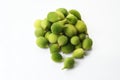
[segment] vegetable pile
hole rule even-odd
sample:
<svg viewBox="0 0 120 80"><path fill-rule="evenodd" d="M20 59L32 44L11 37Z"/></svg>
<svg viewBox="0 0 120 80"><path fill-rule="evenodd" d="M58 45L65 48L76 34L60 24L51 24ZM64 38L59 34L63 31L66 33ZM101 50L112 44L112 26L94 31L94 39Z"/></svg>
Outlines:
<svg viewBox="0 0 120 80"><path fill-rule="evenodd" d="M87 30L87 28L85 22L81 19L81 15L80 14L77 10L73 9L72 9L68 11L64 8L60 8L55 11L51 12L48 13L47 17L43 20L36 20L34 24L35 30L36 42L37 46L41 48L47 48L49 47L51 55L51 59L55 62L64 62L64 67L61 69L68 69L73 68L75 63L75 59L80 59L84 57L86 51L91 49L93 44L92 40L89 36ZM68 54L72 53L71 57L64 58L62 57L62 53L67 55Z"/></svg>

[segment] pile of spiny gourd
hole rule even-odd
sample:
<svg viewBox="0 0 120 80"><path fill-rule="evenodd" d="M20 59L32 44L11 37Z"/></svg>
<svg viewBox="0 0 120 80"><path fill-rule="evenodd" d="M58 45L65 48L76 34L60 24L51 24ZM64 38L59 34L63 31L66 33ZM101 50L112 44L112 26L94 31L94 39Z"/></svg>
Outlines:
<svg viewBox="0 0 120 80"><path fill-rule="evenodd" d="M64 62L64 67L61 69L69 69L74 67L75 59L83 58L86 50L90 50L92 46L93 43L91 38L88 36L87 29L85 22L81 19L81 15L80 14L77 10L73 9L72 9L68 11L64 8L60 8L55 11L51 12L48 13L47 17L43 20L36 20L34 24L35 28L35 36L37 37L36 42L37 45L41 48L50 48L51 58L53 61L58 62ZM61 54L61 51L63 54L67 54L71 53L72 54L71 57L68 57L64 59Z"/></svg>

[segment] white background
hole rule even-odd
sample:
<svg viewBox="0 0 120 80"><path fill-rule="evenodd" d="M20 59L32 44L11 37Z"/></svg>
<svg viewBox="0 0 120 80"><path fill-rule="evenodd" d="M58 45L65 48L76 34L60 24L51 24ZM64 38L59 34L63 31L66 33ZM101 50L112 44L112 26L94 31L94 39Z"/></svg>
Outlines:
<svg viewBox="0 0 120 80"><path fill-rule="evenodd" d="M0 0L0 80L120 80L120 0ZM70 9L76 9L81 12L82 19L86 22L90 36L93 39L94 43L93 48L85 58L81 60L77 60L77 62L74 69L68 70L61 70L62 66L63 68L63 63L59 64L60 63L55 63L51 60L49 52L49 49L41 49L36 46L35 42L34 29L33 24L36 19L44 19L49 11L53 11L58 8L61 8L59 7L63 7L69 10Z"/></svg>

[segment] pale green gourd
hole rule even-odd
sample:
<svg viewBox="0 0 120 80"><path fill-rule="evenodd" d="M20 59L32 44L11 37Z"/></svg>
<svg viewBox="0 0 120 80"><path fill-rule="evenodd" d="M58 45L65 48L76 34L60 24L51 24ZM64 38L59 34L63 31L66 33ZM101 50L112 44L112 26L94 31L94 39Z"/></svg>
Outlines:
<svg viewBox="0 0 120 80"><path fill-rule="evenodd" d="M74 59L75 58L82 58L83 57L85 53L83 49L82 48L78 48L74 50L72 55Z"/></svg>
<svg viewBox="0 0 120 80"><path fill-rule="evenodd" d="M89 38L84 39L82 45L83 49L88 50L90 50L92 47L93 42L91 38L87 37Z"/></svg>
<svg viewBox="0 0 120 80"><path fill-rule="evenodd" d="M47 48L48 46L48 42L46 38L42 37L38 37L36 40L36 44L41 48Z"/></svg>
<svg viewBox="0 0 120 80"><path fill-rule="evenodd" d="M73 58L71 57L69 57L65 59L64 62L64 67L61 69L69 69L74 67L75 62Z"/></svg>

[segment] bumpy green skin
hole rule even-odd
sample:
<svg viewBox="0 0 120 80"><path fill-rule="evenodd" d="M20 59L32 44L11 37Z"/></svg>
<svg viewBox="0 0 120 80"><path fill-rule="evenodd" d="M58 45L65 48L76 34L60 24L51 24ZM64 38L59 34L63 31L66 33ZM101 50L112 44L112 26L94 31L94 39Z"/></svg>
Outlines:
<svg viewBox="0 0 120 80"><path fill-rule="evenodd" d="M75 25L77 21L77 17L73 16L75 15L69 14L68 15L66 18L68 22L69 23L74 25L74 23Z"/></svg>
<svg viewBox="0 0 120 80"><path fill-rule="evenodd" d="M48 41L48 38L51 33L50 31L49 31L45 33L45 37Z"/></svg>
<svg viewBox="0 0 120 80"><path fill-rule="evenodd" d="M58 42L59 46L63 46L63 45L67 44L68 40L68 38L66 36L62 35L58 37Z"/></svg>
<svg viewBox="0 0 120 80"><path fill-rule="evenodd" d="M54 53L54 55L53 53L51 57L54 62L62 62L62 58L63 59L61 54L57 53Z"/></svg>
<svg viewBox="0 0 120 80"><path fill-rule="evenodd" d="M85 40L84 38L82 45L83 49L88 50L90 50L92 47L93 42L91 38L86 38Z"/></svg>
<svg viewBox="0 0 120 80"><path fill-rule="evenodd" d="M41 28L41 20L36 20L34 23L35 30L36 29Z"/></svg>
<svg viewBox="0 0 120 80"><path fill-rule="evenodd" d="M49 12L47 16L48 21L52 22L56 22L60 20L61 20L61 19L57 13L55 12Z"/></svg>
<svg viewBox="0 0 120 80"><path fill-rule="evenodd" d="M51 44L50 47L50 53L59 53L60 49L59 45L57 44Z"/></svg>
<svg viewBox="0 0 120 80"><path fill-rule="evenodd" d="M71 37L77 34L77 30L76 29L73 25L69 24L66 24L64 30L65 35L69 37Z"/></svg>
<svg viewBox="0 0 120 80"><path fill-rule="evenodd" d="M84 40L86 38L86 34L84 33L83 33L79 34L79 36L80 40Z"/></svg>
<svg viewBox="0 0 120 80"><path fill-rule="evenodd" d="M80 40L78 36L73 36L70 40L71 44L74 45L78 45L80 42Z"/></svg>
<svg viewBox="0 0 120 80"><path fill-rule="evenodd" d="M51 25L51 23L46 19L45 19L41 21L41 27L45 30L46 30L50 29Z"/></svg>
<svg viewBox="0 0 120 80"><path fill-rule="evenodd" d="M73 9L68 12L72 14L75 16L80 20L81 20L81 16L79 12L77 10Z"/></svg>
<svg viewBox="0 0 120 80"><path fill-rule="evenodd" d="M79 48L83 48L82 47L81 41L79 44L75 46L75 49Z"/></svg>
<svg viewBox="0 0 120 80"><path fill-rule="evenodd" d="M61 33L63 29L63 25L58 22L54 23L53 23L51 27L51 29L52 33L56 34L60 34Z"/></svg>
<svg viewBox="0 0 120 80"><path fill-rule="evenodd" d="M82 58L83 57L85 53L83 49L81 48L77 48L79 49L74 50L72 55L74 59L75 58Z"/></svg>
<svg viewBox="0 0 120 80"><path fill-rule="evenodd" d="M58 39L58 35L57 35L53 33L51 33L48 38L49 42L52 43L56 43Z"/></svg>
<svg viewBox="0 0 120 80"><path fill-rule="evenodd" d="M56 11L56 12L62 21L65 17L64 14L62 12L58 11Z"/></svg>
<svg viewBox="0 0 120 80"><path fill-rule="evenodd" d="M71 44L69 43L61 47L61 51L66 54L67 54L71 53L74 49L74 46Z"/></svg>
<svg viewBox="0 0 120 80"><path fill-rule="evenodd" d="M64 67L61 69L69 69L74 67L75 62L73 58L71 57L69 57L65 59L64 62Z"/></svg>
<svg viewBox="0 0 120 80"><path fill-rule="evenodd" d="M39 28L35 30L35 36L37 37L44 36L45 32L42 28Z"/></svg>
<svg viewBox="0 0 120 80"><path fill-rule="evenodd" d="M75 26L79 33L86 33L87 32L87 28L85 23L82 21L78 20Z"/></svg>
<svg viewBox="0 0 120 80"><path fill-rule="evenodd" d="M64 8L59 8L55 11L59 11L63 13L65 17L68 15L68 11Z"/></svg>
<svg viewBox="0 0 120 80"><path fill-rule="evenodd" d="M58 21L60 24L65 25L67 23L67 19L66 18L60 21Z"/></svg>
<svg viewBox="0 0 120 80"><path fill-rule="evenodd" d="M46 38L42 37L38 37L36 40L36 44L41 48L47 48L48 46L48 42Z"/></svg>

